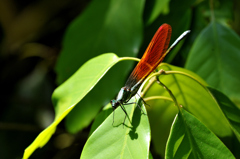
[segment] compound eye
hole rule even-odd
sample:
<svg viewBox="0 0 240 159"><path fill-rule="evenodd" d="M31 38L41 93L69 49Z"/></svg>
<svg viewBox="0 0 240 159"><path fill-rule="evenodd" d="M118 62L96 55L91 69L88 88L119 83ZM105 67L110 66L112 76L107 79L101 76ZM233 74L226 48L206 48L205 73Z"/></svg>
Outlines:
<svg viewBox="0 0 240 159"><path fill-rule="evenodd" d="M110 102L113 108L115 106L116 102L116 100L111 100Z"/></svg>
<svg viewBox="0 0 240 159"><path fill-rule="evenodd" d="M120 104L120 102L115 100L111 100L111 104L114 111Z"/></svg>

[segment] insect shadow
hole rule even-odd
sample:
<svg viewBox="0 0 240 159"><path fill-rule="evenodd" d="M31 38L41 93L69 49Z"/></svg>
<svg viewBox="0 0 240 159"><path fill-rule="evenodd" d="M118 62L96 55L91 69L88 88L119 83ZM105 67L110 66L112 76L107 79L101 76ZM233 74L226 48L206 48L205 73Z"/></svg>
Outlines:
<svg viewBox="0 0 240 159"><path fill-rule="evenodd" d="M136 130L140 124L142 114L144 116L146 116L146 112L145 114L142 109L139 109L139 106L142 106L140 105L144 106L143 102L142 104L140 103L144 101L139 100L138 103L135 103L135 107L132 118L129 117L127 113L125 117L125 118L123 122L124 123L120 123L116 125L114 123L113 127L118 127L122 125L123 125L123 129L125 127L131 129L128 134L132 140L137 139L138 139L138 134ZM129 121L130 125L129 127L129 125L125 123L125 119ZM137 104L138 106L136 106Z"/></svg>

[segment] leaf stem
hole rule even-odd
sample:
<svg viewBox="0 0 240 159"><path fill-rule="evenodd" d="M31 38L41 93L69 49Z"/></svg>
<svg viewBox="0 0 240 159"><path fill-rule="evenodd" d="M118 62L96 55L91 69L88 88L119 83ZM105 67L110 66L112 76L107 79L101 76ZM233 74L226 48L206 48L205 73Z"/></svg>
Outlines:
<svg viewBox="0 0 240 159"><path fill-rule="evenodd" d="M210 0L209 3L211 14L211 20L212 22L215 21L214 10L214 0Z"/></svg>
<svg viewBox="0 0 240 159"><path fill-rule="evenodd" d="M178 102L176 98L168 87L165 85L157 78L155 77L159 77L161 74L165 74L165 71L162 69L157 72L150 75L144 82L141 86L139 90L141 92L142 89L146 82L149 81L148 85L145 87L141 94L141 96L145 96L144 95L149 88L155 81L159 84L166 90L167 90L167 91L171 97L172 100L170 101L173 101L178 108L181 107Z"/></svg>
<svg viewBox="0 0 240 159"><path fill-rule="evenodd" d="M189 74L179 71L165 71L164 73L165 75L174 74L178 74L183 75L192 79L202 86L209 94L215 101L215 97L212 95L211 91L206 87L208 86L206 86L199 80L193 76Z"/></svg>
<svg viewBox="0 0 240 159"><path fill-rule="evenodd" d="M202 86L205 90L209 92L208 88L199 80L193 76L189 74L179 71L165 71L164 73L165 75L174 74L179 74L183 75L192 79Z"/></svg>
<svg viewBox="0 0 240 159"><path fill-rule="evenodd" d="M159 99L165 100L173 102L172 98L163 96L150 96L152 97L148 97L144 98L145 103L147 101Z"/></svg>
<svg viewBox="0 0 240 159"><path fill-rule="evenodd" d="M120 60L118 61L131 60L139 62L141 60L139 58L131 57L122 57L118 59Z"/></svg>

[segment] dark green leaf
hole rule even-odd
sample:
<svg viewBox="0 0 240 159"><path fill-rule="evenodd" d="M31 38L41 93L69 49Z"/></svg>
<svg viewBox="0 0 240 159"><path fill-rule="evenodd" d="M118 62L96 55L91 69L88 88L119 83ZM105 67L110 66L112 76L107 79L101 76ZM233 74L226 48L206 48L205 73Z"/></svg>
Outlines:
<svg viewBox="0 0 240 159"><path fill-rule="evenodd" d="M64 38L63 44L63 48L59 58L57 62L56 70L58 74L58 83L61 83L71 76L81 65L89 59L103 53L110 52L114 52L121 56L134 56L138 51L141 42L142 36L142 23L141 18L143 6L143 1L135 0L130 1L126 0L107 0L103 1L93 0L82 14L75 19L68 28Z"/></svg>
<svg viewBox="0 0 240 159"><path fill-rule="evenodd" d="M142 48L142 53L143 53L152 37L158 27L164 23L169 23L172 27L172 35L170 43L172 43L176 40L178 36L182 34L184 31L189 30L191 21L192 13L191 5L194 1L184 0L181 1L177 0L171 0L170 5L170 11L168 14L164 15L162 14L152 23L146 29L144 41L144 45ZM184 42L180 42L170 54L165 57L164 61L166 61L170 63L176 55L181 47L183 43Z"/></svg>
<svg viewBox="0 0 240 159"><path fill-rule="evenodd" d="M102 111L97 115L91 127L91 131L90 129L89 135L91 135L93 131L95 131L99 126L100 125L101 125L104 120L113 112L113 110L110 103L108 105L104 107Z"/></svg>
<svg viewBox="0 0 240 159"><path fill-rule="evenodd" d="M216 100L216 101L220 107L224 114L228 120L234 132L240 141L240 109L232 102L231 102L229 98L222 93L218 91L215 89L208 87L208 89L209 89Z"/></svg>
<svg viewBox="0 0 240 159"><path fill-rule="evenodd" d="M58 75L57 78L58 83L61 83L71 76L85 61L102 53L113 52L122 57L127 56L133 57L138 53L142 38L142 16L144 1L142 0L107 0L101 1L97 0L93 0L82 14L74 20L68 28L64 38L62 51L56 65L56 70ZM101 108L104 105L114 97L125 82L126 77L132 68L132 62L122 63L117 65L110 70L93 90L81 101L67 117L66 124L68 131L74 133L89 125Z"/></svg>
<svg viewBox="0 0 240 159"><path fill-rule="evenodd" d="M212 22L208 27L203 30L196 40L192 48L188 59L186 64L186 68L191 70L199 74L202 78L206 80L209 85L219 90L228 95L235 104L240 105L240 89L236 86L240 86L240 76L239 72L240 68L240 53L239 55L240 47L240 40L239 36L230 29L216 22Z"/></svg>
<svg viewBox="0 0 240 159"><path fill-rule="evenodd" d="M207 159L211 158L226 159L231 159L235 158L224 144L205 126L196 118L192 115L183 109L182 108L175 118L171 131L168 142L167 143L166 154L165 158L167 159L171 159L175 158L177 159L182 158L201 159L205 158Z"/></svg>
<svg viewBox="0 0 240 159"><path fill-rule="evenodd" d="M149 159L153 159L153 157L150 151L149 155Z"/></svg>
<svg viewBox="0 0 240 159"><path fill-rule="evenodd" d="M146 25L148 25L152 23L159 15L163 13L164 14L168 14L169 10L169 5L168 7L170 0L153 0L151 1L147 1L145 6L144 17Z"/></svg>

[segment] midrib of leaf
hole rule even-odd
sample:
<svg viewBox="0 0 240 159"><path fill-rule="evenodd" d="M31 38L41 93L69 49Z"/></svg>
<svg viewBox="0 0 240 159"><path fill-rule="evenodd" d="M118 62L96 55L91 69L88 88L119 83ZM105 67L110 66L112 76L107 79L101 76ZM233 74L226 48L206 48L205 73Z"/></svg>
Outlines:
<svg viewBox="0 0 240 159"><path fill-rule="evenodd" d="M192 151L191 149L191 151L193 154L194 158L197 158L198 155L196 153L194 149L194 145L192 141L193 139L191 137L191 133L189 129L188 128L187 124L185 123L187 123L185 118L184 117L183 112L182 114L181 108L179 112L181 113L182 118L184 121L184 129L187 131L185 131L187 135L187 137L190 143Z"/></svg>
<svg viewBox="0 0 240 159"><path fill-rule="evenodd" d="M178 151L172 151L174 152L173 155L174 157L176 155L179 150L179 149L183 143L184 139L189 137L186 136L186 134L182 134L184 135L181 137L181 143L177 146L179 147L174 148ZM176 117L173 122L174 124L176 119ZM178 113L177 116L179 116ZM172 131L172 130L171 129L171 131Z"/></svg>
<svg viewBox="0 0 240 159"><path fill-rule="evenodd" d="M141 145L140 140L137 140L137 141L139 144L141 148L142 149L138 151L142 152L143 151L142 144ZM138 132L143 132L144 130L140 131ZM139 128L141 128L140 125ZM148 154L149 156L149 153Z"/></svg>
<svg viewBox="0 0 240 159"><path fill-rule="evenodd" d="M123 157L124 155L124 151L125 153L124 149L127 147L128 149L127 138L128 140L128 135L127 134L128 130L127 128L125 132L126 132L124 135L124 140L123 147L122 147L120 159L124 159ZM134 111L134 106L132 106L133 108L132 107L130 116L131 118L129 119L132 119ZM128 123L131 123L129 120Z"/></svg>

